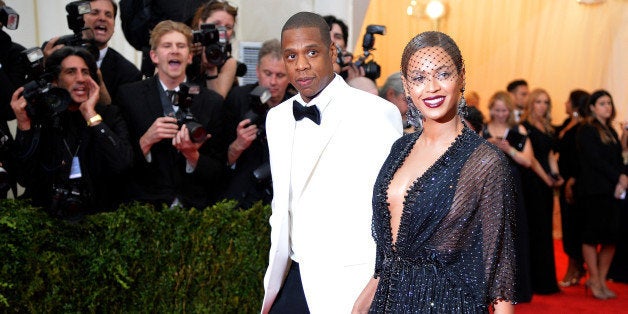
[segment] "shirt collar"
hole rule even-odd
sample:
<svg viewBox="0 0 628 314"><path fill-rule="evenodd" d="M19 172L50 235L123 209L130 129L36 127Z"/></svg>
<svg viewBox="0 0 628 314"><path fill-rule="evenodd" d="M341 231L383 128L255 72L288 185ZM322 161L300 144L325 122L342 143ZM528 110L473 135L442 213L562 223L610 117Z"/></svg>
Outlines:
<svg viewBox="0 0 628 314"><path fill-rule="evenodd" d="M104 49L99 50L99 57L97 61L97 65L100 69L100 67L105 56L108 50L108 47L102 48Z"/></svg>

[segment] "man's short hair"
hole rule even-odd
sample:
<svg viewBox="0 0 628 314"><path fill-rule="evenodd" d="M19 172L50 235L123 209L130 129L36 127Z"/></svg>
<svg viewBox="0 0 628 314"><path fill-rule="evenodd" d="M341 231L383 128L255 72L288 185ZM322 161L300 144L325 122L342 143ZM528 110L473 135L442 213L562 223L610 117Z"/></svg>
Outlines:
<svg viewBox="0 0 628 314"><path fill-rule="evenodd" d="M84 48L73 46L66 46L52 53L46 60L45 64L46 72L52 74L55 79L58 79L61 72L61 64L67 57L72 56L76 56L82 58L86 64L89 70L91 78L98 84L101 84L97 73L98 68L94 56Z"/></svg>
<svg viewBox="0 0 628 314"><path fill-rule="evenodd" d="M401 72L396 72L392 74L391 74L386 80L384 84L379 91L379 96L385 99L386 99L386 94L389 89L393 89L396 95L405 93L404 92L403 86L401 78Z"/></svg>
<svg viewBox="0 0 628 314"><path fill-rule="evenodd" d="M511 82L507 85L507 91L512 93L513 92L520 86L528 86L528 84L525 80L521 79L517 80L515 80Z"/></svg>
<svg viewBox="0 0 628 314"><path fill-rule="evenodd" d="M192 31L189 26L183 23L170 20L164 20L156 25L151 32L150 37L149 43L152 50L156 50L159 44L161 37L166 34L172 32L178 32L184 35L187 39L188 45L191 45L193 38Z"/></svg>
<svg viewBox="0 0 628 314"><path fill-rule="evenodd" d="M109 0L111 3L113 7L114 19L116 18L118 9L117 3L113 0ZM99 1L97 0L90 0L90 2Z"/></svg>
<svg viewBox="0 0 628 314"><path fill-rule="evenodd" d="M0 7L2 7L6 6L5 2L1 0L0 1Z"/></svg>
<svg viewBox="0 0 628 314"><path fill-rule="evenodd" d="M264 42L263 42L262 46L259 51L258 56L258 64L259 64L262 58L268 55L278 60L282 60L282 56L281 45L279 41L279 40L273 38Z"/></svg>
<svg viewBox="0 0 628 314"><path fill-rule="evenodd" d="M327 22L327 23L331 31L333 24L337 24L340 28L343 34L343 39L346 45L347 43L348 45L348 26L341 20L332 15L327 15L322 18Z"/></svg>
<svg viewBox="0 0 628 314"><path fill-rule="evenodd" d="M282 41L283 39L283 33L287 30L302 28L317 28L319 31L323 42L326 46L330 46L332 41L331 40L330 31L329 27L323 18L318 14L310 12L299 12L290 17L286 22L283 27L281 33Z"/></svg>

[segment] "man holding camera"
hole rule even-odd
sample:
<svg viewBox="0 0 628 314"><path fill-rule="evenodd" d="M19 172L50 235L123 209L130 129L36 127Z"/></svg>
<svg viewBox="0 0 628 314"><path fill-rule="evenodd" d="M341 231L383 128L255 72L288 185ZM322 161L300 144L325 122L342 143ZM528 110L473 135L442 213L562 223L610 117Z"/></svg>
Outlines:
<svg viewBox="0 0 628 314"><path fill-rule="evenodd" d="M50 86L39 83L35 89L31 87L33 82L17 89L12 97L11 106L17 119L16 147L18 180L26 189L25 196L32 198L33 205L44 207L54 215L67 218L103 210L115 209L119 197L120 175L131 165L132 155L126 125L115 106L98 105L99 88L96 63L92 55L84 49L76 47L65 47L54 52L46 61L46 72L51 78Z"/></svg>
<svg viewBox="0 0 628 314"><path fill-rule="evenodd" d="M42 48L46 57L55 51L65 46L80 46L89 50L97 60L98 74L102 82L100 83L101 93L99 101L104 104L110 104L115 97L118 89L121 85L141 80L142 76L138 69L124 57L108 45L115 28L115 17L118 9L116 3L112 0L79 0L70 2L66 6L68 27L73 30L73 34L53 38L49 41L45 42Z"/></svg>
<svg viewBox="0 0 628 314"><path fill-rule="evenodd" d="M234 87L229 93L225 101L225 105L227 116L230 122L227 126L231 143L228 148L228 160L230 167L230 176L225 198L238 200L241 208L248 208L256 202L262 200L264 204L269 204L272 198L272 186L270 178L270 172L268 146L264 127L266 115L268 110L291 97L295 94L287 91L289 83L282 57L281 46L277 39L271 39L263 43L258 55L258 63L256 69L258 83Z"/></svg>
<svg viewBox="0 0 628 314"><path fill-rule="evenodd" d="M97 63L102 74L102 78L111 98L114 100L118 89L121 85L142 80L142 75L138 69L122 55L108 45L113 35L115 27L115 19L118 9L117 4L112 0L90 0L91 11L83 16L85 26L92 29L94 36L94 40L99 50L99 56Z"/></svg>
<svg viewBox="0 0 628 314"><path fill-rule="evenodd" d="M151 33L150 44L150 56L157 69L157 76L121 87L114 102L121 107L129 125L131 142L135 152L135 163L127 182L130 199L148 202L157 206L162 205L204 208L217 200L223 175L226 167L226 145L221 133L223 116L222 99L219 95L202 87L198 87L198 94L192 98L189 106L183 107L176 99L188 99L187 95L181 95L181 84L186 81L186 68L193 58L190 49L192 38L192 30L183 23L166 20L157 24ZM205 138L194 141L187 124L181 120L194 120L203 126L208 134ZM182 112L186 113L186 118L181 117Z"/></svg>

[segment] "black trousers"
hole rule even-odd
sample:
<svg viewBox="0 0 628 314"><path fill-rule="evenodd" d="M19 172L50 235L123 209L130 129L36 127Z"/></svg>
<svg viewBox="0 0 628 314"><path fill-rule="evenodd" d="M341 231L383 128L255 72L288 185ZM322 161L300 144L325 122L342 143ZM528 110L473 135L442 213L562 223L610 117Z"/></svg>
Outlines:
<svg viewBox="0 0 628 314"><path fill-rule="evenodd" d="M291 314L310 313L305 297L301 280L300 272L298 263L292 260L288 274L268 314L278 314L289 313Z"/></svg>

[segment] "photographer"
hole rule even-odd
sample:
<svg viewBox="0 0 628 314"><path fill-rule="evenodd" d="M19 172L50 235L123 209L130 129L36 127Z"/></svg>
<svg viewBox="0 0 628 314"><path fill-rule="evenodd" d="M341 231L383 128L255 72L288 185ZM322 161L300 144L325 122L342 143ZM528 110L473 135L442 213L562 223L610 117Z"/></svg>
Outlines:
<svg viewBox="0 0 628 314"><path fill-rule="evenodd" d="M140 72L134 65L118 52L109 46L109 42L113 35L115 27L115 19L118 9L117 4L112 0L90 0L91 11L83 16L85 26L91 28L94 34L94 39L99 51L99 57L97 61L98 66L102 74L102 79L112 100L115 99L117 90L121 85L142 80L142 76Z"/></svg>
<svg viewBox="0 0 628 314"><path fill-rule="evenodd" d="M108 47L108 42L113 34L115 16L118 8L112 0L78 0L70 2L66 6L68 27L72 30L73 34L55 37L45 42L41 47L46 58L59 49L68 46L82 47L89 51L97 61L100 92L99 103L107 105L111 103L119 85L140 80L141 75L135 66L114 50ZM104 63L105 57L109 55ZM103 62L104 66L101 73Z"/></svg>
<svg viewBox="0 0 628 314"><path fill-rule="evenodd" d="M332 41L336 46L339 53L338 54L336 63L334 63L334 72L339 74L348 82L357 77L365 76L364 69L353 64L353 56L351 52L347 51L348 31L348 26L341 20L332 15L328 15L323 17L329 26L330 28L330 34Z"/></svg>
<svg viewBox="0 0 628 314"><path fill-rule="evenodd" d="M12 41L10 35L4 31L5 27L11 30L17 29L19 20L19 15L12 9L5 5L4 1L0 0L0 199L6 198L8 190L12 188L14 198L17 192L14 173L10 151L13 140L7 122L16 118L11 108L10 103L12 95L17 88L25 83L26 67L20 60L20 52L24 50L24 47Z"/></svg>
<svg viewBox="0 0 628 314"><path fill-rule="evenodd" d="M194 30L201 29L203 25L211 24L216 28L220 28L224 33L220 34L219 49L215 49L215 57L210 60L207 56L206 50L210 47L202 47L199 43L195 43L193 52L196 54L193 65L189 69L189 74L197 83L205 85L209 89L214 91L221 95L224 99L234 85L237 85L236 77L238 70L238 62L231 55L231 48L230 41L234 34L234 28L238 11L236 7L231 6L227 1L209 1L198 8L194 16L192 26Z"/></svg>
<svg viewBox="0 0 628 314"><path fill-rule="evenodd" d="M12 97L11 106L17 119L16 145L18 180L26 189L25 197L31 197L34 205L43 207L54 215L67 218L115 208L119 199L120 174L131 165L132 153L128 138L127 128L116 107L98 105L99 89L96 63L92 55L84 49L76 47L65 47L54 52L46 61L46 72L51 78L50 86L35 81L17 89Z"/></svg>
<svg viewBox="0 0 628 314"><path fill-rule="evenodd" d="M119 90L115 103L120 106L130 128L130 139L135 152L135 163L127 181L130 199L146 202L159 206L164 203L170 206L176 206L204 208L217 200L226 165L226 144L221 133L223 116L222 99L218 94L203 87L197 86L197 94L190 99L182 93L181 86L186 80L186 67L191 62L192 56L190 49L192 41L192 30L183 23L168 20L158 23L151 33L150 43L151 47L150 56L158 71L155 77L123 86ZM189 128L191 121L200 124L209 135L196 138L196 131ZM175 99L187 100L183 104Z"/></svg>
<svg viewBox="0 0 628 314"><path fill-rule="evenodd" d="M270 179L268 144L264 127L266 114L269 109L293 96L295 93L288 91L289 82L282 57L281 46L277 39L271 39L263 43L258 55L258 64L256 70L258 83L235 87L230 92L225 102L228 120L230 121L227 126L231 143L228 149L228 162L231 167L228 187L224 198L238 200L242 208L248 208L257 201L262 200L265 204L269 204L272 197L272 183Z"/></svg>

